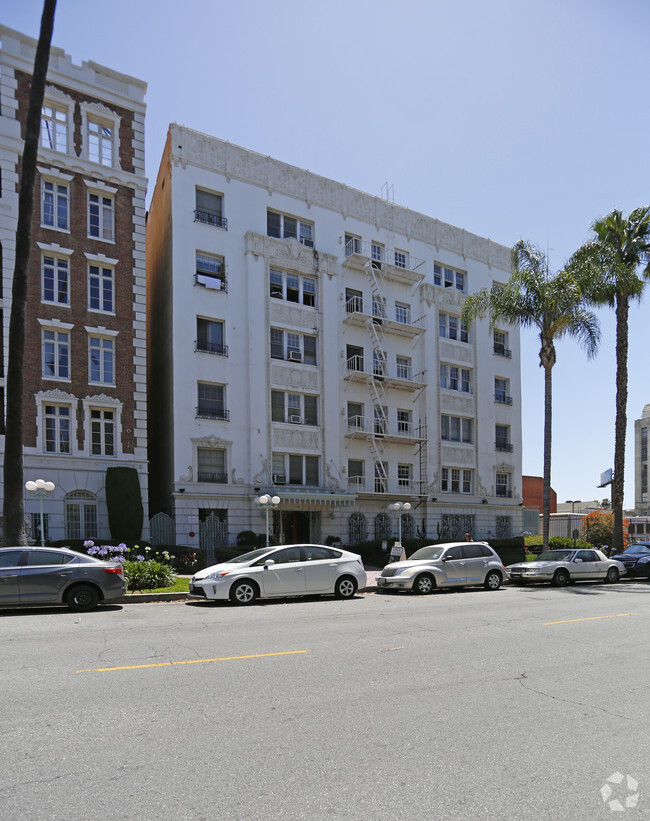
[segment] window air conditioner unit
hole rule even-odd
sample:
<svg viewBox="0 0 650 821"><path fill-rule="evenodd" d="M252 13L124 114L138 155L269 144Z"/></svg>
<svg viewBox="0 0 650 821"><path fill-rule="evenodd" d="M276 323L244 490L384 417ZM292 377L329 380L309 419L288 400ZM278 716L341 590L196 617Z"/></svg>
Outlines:
<svg viewBox="0 0 650 821"><path fill-rule="evenodd" d="M295 424L302 424L302 416L298 415L290 415L289 418L289 422Z"/></svg>
<svg viewBox="0 0 650 821"><path fill-rule="evenodd" d="M273 482L277 485L286 484L286 474L273 474Z"/></svg>
<svg viewBox="0 0 650 821"><path fill-rule="evenodd" d="M302 362L302 355L301 351L294 350L290 350L288 353L288 360L291 361Z"/></svg>
<svg viewBox="0 0 650 821"><path fill-rule="evenodd" d="M305 237L301 237L300 240L301 244L309 248L313 248L314 246L314 241L311 239Z"/></svg>

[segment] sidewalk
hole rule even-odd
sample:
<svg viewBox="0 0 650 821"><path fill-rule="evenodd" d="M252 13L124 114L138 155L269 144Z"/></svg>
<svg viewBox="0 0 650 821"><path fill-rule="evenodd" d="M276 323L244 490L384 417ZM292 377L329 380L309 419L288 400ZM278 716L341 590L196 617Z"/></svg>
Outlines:
<svg viewBox="0 0 650 821"><path fill-rule="evenodd" d="M145 603L148 602L158 602L181 601L187 600L191 597L186 593L141 593L127 593L127 595L119 599L112 600L109 604ZM359 593L372 592L377 590L376 578L382 571L373 567L372 569L366 568L367 580L366 586L358 591Z"/></svg>

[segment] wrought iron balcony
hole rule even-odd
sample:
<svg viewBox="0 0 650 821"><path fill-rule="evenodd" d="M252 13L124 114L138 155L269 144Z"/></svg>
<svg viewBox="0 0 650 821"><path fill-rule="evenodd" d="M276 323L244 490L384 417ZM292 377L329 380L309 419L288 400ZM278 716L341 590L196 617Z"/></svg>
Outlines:
<svg viewBox="0 0 650 821"><path fill-rule="evenodd" d="M228 346L218 343L206 341L196 341L195 342L195 352L204 352L228 357Z"/></svg>
<svg viewBox="0 0 650 821"><path fill-rule="evenodd" d="M198 406L196 409L196 418L212 419L215 420L229 421L229 410L207 406Z"/></svg>
<svg viewBox="0 0 650 821"><path fill-rule="evenodd" d="M502 356L506 358L512 358L512 351L504 346L500 344L495 344L493 350L494 354L497 355Z"/></svg>
<svg viewBox="0 0 650 821"><path fill-rule="evenodd" d="M508 489L504 487L496 486L496 496L504 498L512 498L513 494L512 490Z"/></svg>
<svg viewBox="0 0 650 821"><path fill-rule="evenodd" d="M508 452L514 452L514 445L510 443L502 441L495 441L495 450L499 451Z"/></svg>
<svg viewBox="0 0 650 821"><path fill-rule="evenodd" d="M207 224L227 230L227 219L217 212L203 209L198 209L194 211L194 221Z"/></svg>
<svg viewBox="0 0 650 821"><path fill-rule="evenodd" d="M502 393L497 392L494 396L494 401L502 404L513 405L513 398Z"/></svg>
<svg viewBox="0 0 650 821"><path fill-rule="evenodd" d="M227 473L222 473L206 472L198 471L198 482L213 483L223 484L227 483Z"/></svg>

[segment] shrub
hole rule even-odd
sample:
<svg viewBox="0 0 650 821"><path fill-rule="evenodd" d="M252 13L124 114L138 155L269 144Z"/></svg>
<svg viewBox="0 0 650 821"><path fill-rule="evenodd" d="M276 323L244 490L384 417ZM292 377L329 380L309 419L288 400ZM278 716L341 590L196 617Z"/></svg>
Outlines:
<svg viewBox="0 0 650 821"><path fill-rule="evenodd" d="M176 575L170 565L153 560L127 560L123 565L124 574L130 590L143 590L170 587L175 583Z"/></svg>
<svg viewBox="0 0 650 821"><path fill-rule="evenodd" d="M113 540L139 540L142 533L144 515L142 501L142 495L138 473L136 469L128 466L107 467L105 484L106 500L110 532Z"/></svg>
<svg viewBox="0 0 650 821"><path fill-rule="evenodd" d="M237 534L236 540L237 546L256 546L257 538L256 534L252 531L242 531Z"/></svg>
<svg viewBox="0 0 650 821"><path fill-rule="evenodd" d="M516 563L526 561L525 541L523 536L506 539L489 539L488 543L495 551L505 566Z"/></svg>
<svg viewBox="0 0 650 821"><path fill-rule="evenodd" d="M549 539L549 549L568 549L581 548L588 548L592 546L589 542L579 539L575 541L569 537L553 537Z"/></svg>
<svg viewBox="0 0 650 821"><path fill-rule="evenodd" d="M171 545L159 544L154 549L159 553L168 553L170 556L170 562L175 571L182 575L189 575L193 573L197 570L207 566L205 560L203 550L184 545Z"/></svg>

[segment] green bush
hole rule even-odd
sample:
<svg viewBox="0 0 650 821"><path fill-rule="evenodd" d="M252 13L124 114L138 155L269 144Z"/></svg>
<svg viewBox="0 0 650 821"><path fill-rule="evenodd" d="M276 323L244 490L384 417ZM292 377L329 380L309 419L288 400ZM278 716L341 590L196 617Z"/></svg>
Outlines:
<svg viewBox="0 0 650 821"><path fill-rule="evenodd" d="M201 569L207 566L204 556L204 552L200 548L195 548L185 545L174 545L160 544L154 548L157 553L167 552L170 556L171 565L178 574L185 575L193 574L197 570Z"/></svg>
<svg viewBox="0 0 650 821"><path fill-rule="evenodd" d="M170 587L176 582L176 575L170 565L153 560L145 560L143 561L126 561L123 565L124 575L128 584L128 589L136 591Z"/></svg>
<svg viewBox="0 0 650 821"><path fill-rule="evenodd" d="M591 547L589 542L579 539L574 542L573 538L565 537L553 537L549 539L549 549L571 549L578 548L587 548Z"/></svg>

